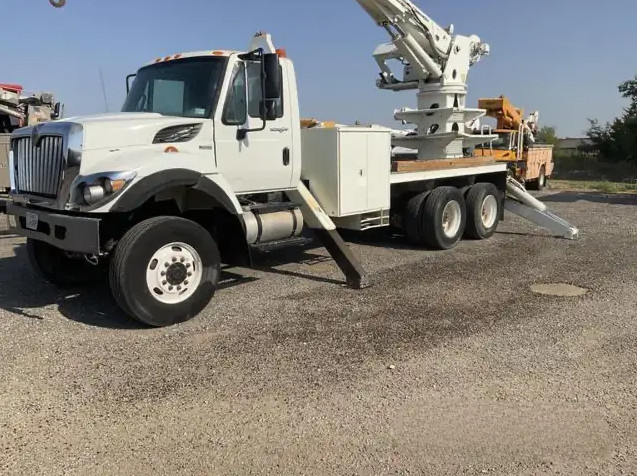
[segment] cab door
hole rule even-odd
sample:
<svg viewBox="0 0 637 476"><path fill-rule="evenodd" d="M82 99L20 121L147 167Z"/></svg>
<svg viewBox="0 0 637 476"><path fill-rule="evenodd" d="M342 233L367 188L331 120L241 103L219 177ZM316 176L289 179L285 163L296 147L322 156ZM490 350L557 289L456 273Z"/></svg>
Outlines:
<svg viewBox="0 0 637 476"><path fill-rule="evenodd" d="M286 105L289 101L289 89L285 83L284 74L281 82L282 94L276 105L276 119L266 122L263 130L248 132L245 138L238 137L237 132L241 129L259 129L263 127L263 122L259 115L262 102L261 73L261 65L257 62L237 60L234 65L221 94L219 105L215 114L215 145L217 165L218 170L230 184L236 193L263 192L290 189L292 180L292 132L291 115L286 113Z"/></svg>

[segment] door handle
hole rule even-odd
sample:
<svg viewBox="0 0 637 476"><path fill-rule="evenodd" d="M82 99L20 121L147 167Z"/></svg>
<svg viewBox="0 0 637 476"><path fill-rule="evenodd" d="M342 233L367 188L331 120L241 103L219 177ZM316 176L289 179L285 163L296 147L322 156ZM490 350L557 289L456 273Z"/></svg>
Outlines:
<svg viewBox="0 0 637 476"><path fill-rule="evenodd" d="M283 164L284 166L288 166L290 163L290 149L286 147L286 148L283 149Z"/></svg>
<svg viewBox="0 0 637 476"><path fill-rule="evenodd" d="M283 133L288 131L290 129L287 127L273 127L269 129L271 130L269 131L274 132L278 132Z"/></svg>

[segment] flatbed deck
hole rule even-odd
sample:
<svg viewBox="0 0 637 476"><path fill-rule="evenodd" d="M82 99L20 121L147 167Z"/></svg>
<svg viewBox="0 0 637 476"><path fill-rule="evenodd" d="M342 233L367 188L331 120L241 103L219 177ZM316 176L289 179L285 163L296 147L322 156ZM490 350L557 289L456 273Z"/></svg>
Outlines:
<svg viewBox="0 0 637 476"><path fill-rule="evenodd" d="M491 173L505 172L508 164L496 161L493 157L475 157L473 158L465 158L421 161L411 160L396 160L392 162L392 171L390 177L391 184L405 183L417 181L431 180Z"/></svg>

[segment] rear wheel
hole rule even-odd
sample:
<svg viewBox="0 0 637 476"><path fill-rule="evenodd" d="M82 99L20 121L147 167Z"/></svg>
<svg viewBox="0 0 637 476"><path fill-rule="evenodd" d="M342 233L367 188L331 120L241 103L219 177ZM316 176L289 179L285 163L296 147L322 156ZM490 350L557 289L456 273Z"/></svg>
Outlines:
<svg viewBox="0 0 637 476"><path fill-rule="evenodd" d="M538 178L528 183L527 188L530 190L539 191L543 190L546 186L547 179L546 178L546 169L544 165L542 165L540 170Z"/></svg>
<svg viewBox="0 0 637 476"><path fill-rule="evenodd" d="M403 225L405 233L409 242L415 245L422 245L424 240L423 235L422 210L428 194L426 193L421 193L411 198L406 205L403 217Z"/></svg>
<svg viewBox="0 0 637 476"><path fill-rule="evenodd" d="M426 201L422 211L423 229L423 237L426 244L433 248L442 249L451 249L457 244L465 232L466 224L466 204L462 193L457 187L438 187L431 192Z"/></svg>
<svg viewBox="0 0 637 476"><path fill-rule="evenodd" d="M110 282L113 295L119 306L132 317L150 326L161 327L173 325L193 318L203 310L213 297L218 283L220 272L220 257L216 243L209 233L199 225L186 219L173 217L155 217L140 223L126 233L115 250L110 269Z"/></svg>
<svg viewBox="0 0 637 476"><path fill-rule="evenodd" d="M63 288L73 287L92 283L98 281L105 276L104 267L92 265L81 256L76 257L72 257L64 251L47 243L29 238L26 244L27 256L32 267L45 281Z"/></svg>
<svg viewBox="0 0 637 476"><path fill-rule="evenodd" d="M491 183L478 183L470 188L466 196L467 223L465 235L470 238L477 239L485 239L491 237L495 232L499 224L501 215L501 205L500 194L497 188Z"/></svg>

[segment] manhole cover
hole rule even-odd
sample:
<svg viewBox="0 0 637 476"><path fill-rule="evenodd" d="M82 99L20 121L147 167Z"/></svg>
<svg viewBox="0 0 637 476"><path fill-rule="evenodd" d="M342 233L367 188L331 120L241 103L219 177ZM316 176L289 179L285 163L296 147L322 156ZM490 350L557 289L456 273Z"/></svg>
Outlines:
<svg viewBox="0 0 637 476"><path fill-rule="evenodd" d="M554 284L536 284L531 286L531 291L534 293L543 295L563 297L576 297L585 295L588 291L587 289L572 285L559 283Z"/></svg>

